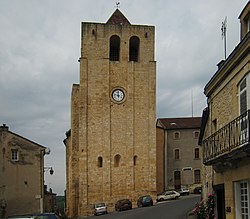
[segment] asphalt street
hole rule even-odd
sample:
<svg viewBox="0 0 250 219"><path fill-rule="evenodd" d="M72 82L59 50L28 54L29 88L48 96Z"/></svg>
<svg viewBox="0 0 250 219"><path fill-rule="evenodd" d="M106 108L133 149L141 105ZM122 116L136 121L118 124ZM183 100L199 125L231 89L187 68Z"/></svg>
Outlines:
<svg viewBox="0 0 250 219"><path fill-rule="evenodd" d="M187 213L193 209L195 205L195 203L200 201L200 196L198 195L190 195L188 196L183 196L181 197L177 200L173 200L157 203L155 205L151 207L135 208L131 210L119 212L113 212L106 215L93 216L87 217L85 218L91 218L93 219L94 217L100 219L186 219L186 217Z"/></svg>

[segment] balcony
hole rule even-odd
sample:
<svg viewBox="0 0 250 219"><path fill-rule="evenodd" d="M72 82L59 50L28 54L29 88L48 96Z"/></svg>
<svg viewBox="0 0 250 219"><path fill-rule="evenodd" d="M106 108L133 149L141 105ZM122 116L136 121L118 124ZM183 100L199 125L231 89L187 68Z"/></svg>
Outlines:
<svg viewBox="0 0 250 219"><path fill-rule="evenodd" d="M203 163L206 165L212 165L214 169L218 171L222 171L226 168L231 168L236 165L238 165L238 160L248 156L250 156L250 140L249 136L250 118L250 109L247 112L241 115L210 136L202 142L203 150Z"/></svg>

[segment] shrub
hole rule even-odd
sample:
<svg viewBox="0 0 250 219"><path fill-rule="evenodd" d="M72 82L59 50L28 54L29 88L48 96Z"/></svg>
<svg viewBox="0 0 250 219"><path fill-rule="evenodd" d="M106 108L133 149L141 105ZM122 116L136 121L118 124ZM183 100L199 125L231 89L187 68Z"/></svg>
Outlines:
<svg viewBox="0 0 250 219"><path fill-rule="evenodd" d="M196 216L197 214L197 218L200 219L214 219L215 217L215 212L214 214L215 206L215 197L213 194L209 194L207 199L205 204L203 199L200 203L196 203L193 211Z"/></svg>

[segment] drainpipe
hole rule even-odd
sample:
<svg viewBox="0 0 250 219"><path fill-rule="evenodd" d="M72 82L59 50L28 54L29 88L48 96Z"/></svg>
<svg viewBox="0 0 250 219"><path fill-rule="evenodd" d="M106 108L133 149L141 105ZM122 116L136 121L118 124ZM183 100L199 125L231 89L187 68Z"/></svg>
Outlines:
<svg viewBox="0 0 250 219"><path fill-rule="evenodd" d="M168 130L164 129L164 151L165 149L164 154L164 168L165 166L164 170L165 180L164 187L165 191L167 190L168 186L168 171L167 173L168 168L167 168L168 166L167 161L168 163L167 154L168 156L167 149L168 149L167 146L168 143L167 138L167 131Z"/></svg>

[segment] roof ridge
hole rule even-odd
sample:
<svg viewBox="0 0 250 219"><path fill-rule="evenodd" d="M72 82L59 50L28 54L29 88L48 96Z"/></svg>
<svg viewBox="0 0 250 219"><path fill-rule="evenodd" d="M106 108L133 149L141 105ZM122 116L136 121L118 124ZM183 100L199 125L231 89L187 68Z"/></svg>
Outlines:
<svg viewBox="0 0 250 219"><path fill-rule="evenodd" d="M111 16L106 23L106 24L117 25L115 24L126 25L131 25L131 24L128 20L119 9L116 9L112 15Z"/></svg>

